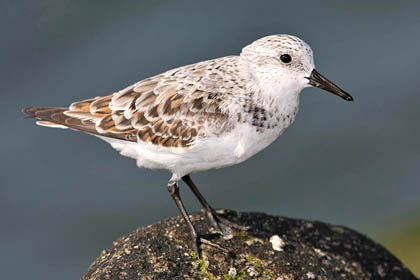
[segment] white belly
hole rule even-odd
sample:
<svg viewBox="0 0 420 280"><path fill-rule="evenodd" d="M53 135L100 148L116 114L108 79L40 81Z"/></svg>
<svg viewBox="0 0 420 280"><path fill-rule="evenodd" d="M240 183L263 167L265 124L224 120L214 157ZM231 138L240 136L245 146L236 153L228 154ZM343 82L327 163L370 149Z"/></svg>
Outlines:
<svg viewBox="0 0 420 280"><path fill-rule="evenodd" d="M275 126L267 127L263 128L251 125L250 122L239 123L230 131L222 135L216 135L201 139L197 139L190 148L177 148L157 146L150 143L138 143L97 136L109 143L124 156L130 157L135 159L138 166L151 169L162 169L170 171L179 179L183 176L191 173L211 169L220 168L240 163L254 155L269 145L294 121L298 108L298 99L296 95L296 98L279 103L271 117L272 123L275 122Z"/></svg>
<svg viewBox="0 0 420 280"><path fill-rule="evenodd" d="M177 148L157 146L150 143L143 143L129 142L121 140L99 136L97 136L109 143L124 156L130 157L135 159L138 166L151 169L161 169L168 170L179 179L185 175L196 172L211 169L220 168L240 163L254 155L269 145L293 122L297 112L298 104L298 99L296 98L291 101L279 103L278 109L273 112L277 113L272 115L271 121L275 121L275 126L259 128L250 124L250 122L239 123L230 131L222 135L215 135L196 140L190 148Z"/></svg>
<svg viewBox="0 0 420 280"><path fill-rule="evenodd" d="M205 139L200 139L187 149L183 148L171 148L156 146L149 144L131 142L99 136L100 138L109 143L124 156L130 157L135 159L139 167L154 169L164 169L169 171L179 178L187 174L205 170L225 167L239 163L249 158L266 147L271 143L284 131L285 127L279 127L276 129L269 129L262 132L257 132L256 127L245 123L238 125L233 131L221 136L215 136Z"/></svg>

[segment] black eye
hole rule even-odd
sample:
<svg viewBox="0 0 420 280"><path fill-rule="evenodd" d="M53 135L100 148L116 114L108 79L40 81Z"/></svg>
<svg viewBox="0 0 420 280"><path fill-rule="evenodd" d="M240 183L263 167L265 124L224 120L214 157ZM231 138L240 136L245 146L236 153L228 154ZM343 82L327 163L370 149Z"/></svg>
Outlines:
<svg viewBox="0 0 420 280"><path fill-rule="evenodd" d="M290 63L292 60L291 56L287 54L283 54L280 56L280 60L284 63Z"/></svg>

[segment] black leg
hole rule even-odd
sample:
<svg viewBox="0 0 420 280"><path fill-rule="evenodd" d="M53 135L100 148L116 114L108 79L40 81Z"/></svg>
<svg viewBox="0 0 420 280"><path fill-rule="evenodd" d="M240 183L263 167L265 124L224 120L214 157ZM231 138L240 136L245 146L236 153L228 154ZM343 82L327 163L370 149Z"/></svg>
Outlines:
<svg viewBox="0 0 420 280"><path fill-rule="evenodd" d="M246 230L250 228L248 227L240 225L239 225L228 220L218 215L216 212L210 205L199 191L198 189L193 182L189 175L186 175L182 177L183 181L188 185L203 207L212 225L219 233L223 234L223 231L220 225L221 224L226 225L224 226L235 228L241 230Z"/></svg>
<svg viewBox="0 0 420 280"><path fill-rule="evenodd" d="M226 253L231 254L229 251L221 246L206 239L199 237L187 213L180 197L178 185L176 181L170 180L168 184L168 190L174 200L188 227L190 233L193 240L193 248L196 253L197 257L200 258L200 252L199 248L200 244L206 244L222 251Z"/></svg>

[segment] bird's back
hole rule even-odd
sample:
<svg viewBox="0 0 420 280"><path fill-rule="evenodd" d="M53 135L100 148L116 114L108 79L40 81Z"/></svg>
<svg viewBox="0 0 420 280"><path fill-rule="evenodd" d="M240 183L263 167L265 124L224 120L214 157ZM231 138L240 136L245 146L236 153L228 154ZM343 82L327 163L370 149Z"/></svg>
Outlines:
<svg viewBox="0 0 420 280"><path fill-rule="evenodd" d="M271 143L285 129L285 118L297 111L293 108L283 114L278 114L279 107L272 101L263 100L258 84L249 71L247 61L238 56L229 56L180 67L143 80L112 94L88 99L71 104L68 108L44 107L34 107L23 109L29 116L37 118L40 125L55 127L67 127L99 136L125 155L136 159L139 166L172 170L176 167L190 172L236 164L248 158Z"/></svg>

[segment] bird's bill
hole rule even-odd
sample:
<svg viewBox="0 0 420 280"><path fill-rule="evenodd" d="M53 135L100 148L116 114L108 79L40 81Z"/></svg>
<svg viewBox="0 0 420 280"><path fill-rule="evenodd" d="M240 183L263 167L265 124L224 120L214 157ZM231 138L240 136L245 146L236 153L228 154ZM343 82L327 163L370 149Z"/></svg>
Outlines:
<svg viewBox="0 0 420 280"><path fill-rule="evenodd" d="M309 84L315 87L323 89L332 93L346 100L347 101L353 101L353 97L349 94L347 93L318 72L314 68L311 73L310 77L306 78L309 80Z"/></svg>

